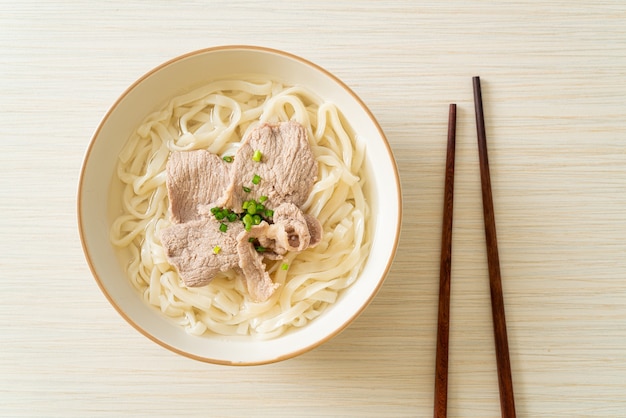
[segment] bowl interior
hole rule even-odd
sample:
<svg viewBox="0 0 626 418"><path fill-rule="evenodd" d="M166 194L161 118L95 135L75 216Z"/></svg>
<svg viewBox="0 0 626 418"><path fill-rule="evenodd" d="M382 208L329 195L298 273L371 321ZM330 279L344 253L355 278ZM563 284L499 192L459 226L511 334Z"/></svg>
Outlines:
<svg viewBox="0 0 626 418"><path fill-rule="evenodd" d="M259 47L234 46L206 49L182 56L157 67L132 85L116 102L105 116L96 131L87 151L80 178L78 206L79 227L86 258L98 284L109 301L130 324L149 338L171 350L199 360L224 364L263 364L289 358L315 347L340 332L366 307L380 287L389 269L398 244L401 216L401 199L398 173L388 142L373 116L357 96L339 80L316 65L286 53ZM236 76L238 74L259 74L291 84L305 85L322 97L337 104L357 134L357 140L366 142L366 159L370 176L369 191L373 224L373 246L359 279L316 319L301 329L295 329L273 340L257 340L251 337L191 336L157 310L143 302L126 277L109 239L108 193L119 153L131 134L146 116L166 103L169 98L219 78Z"/></svg>

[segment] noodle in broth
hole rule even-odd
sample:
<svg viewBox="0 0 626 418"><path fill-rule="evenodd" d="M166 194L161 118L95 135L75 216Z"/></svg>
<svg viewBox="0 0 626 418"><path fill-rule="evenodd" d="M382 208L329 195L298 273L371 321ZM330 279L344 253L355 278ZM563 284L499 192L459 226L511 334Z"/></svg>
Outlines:
<svg viewBox="0 0 626 418"><path fill-rule="evenodd" d="M355 282L370 249L368 226L369 209L364 187L366 177L364 144L357 140L336 106L319 98L312 92L300 86L285 86L279 82L249 78L217 81L174 98L163 108L147 117L130 138L120 154L115 179L122 184L121 196L113 195L113 199L121 200L121 210L113 220L110 237L113 244L128 255L126 270L132 283L146 301L180 324L189 334L251 335L261 338L273 338L293 327L301 327L322 313L326 306L335 302L341 291ZM159 232L170 225L165 167L171 151L205 149L219 155L232 155L249 130L263 122L278 122L295 120L304 126L314 155L318 163L318 179L302 209L318 218L323 228L323 237L319 245L299 253L288 253L282 261L264 260L272 280L281 285L268 301L258 303L249 300L244 283L232 271L221 273L206 287L187 288L174 268L170 265L159 239Z"/></svg>

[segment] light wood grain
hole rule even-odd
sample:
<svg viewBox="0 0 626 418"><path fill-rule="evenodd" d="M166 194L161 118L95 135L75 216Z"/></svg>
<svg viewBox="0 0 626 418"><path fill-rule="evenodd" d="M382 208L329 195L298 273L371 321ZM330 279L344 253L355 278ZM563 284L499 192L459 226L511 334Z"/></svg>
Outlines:
<svg viewBox="0 0 626 418"><path fill-rule="evenodd" d="M128 1L42 2L0 2L0 230L0 416L133 416L416 417L432 415L440 239L448 104L457 102L457 122L448 405L449 417L499 417L498 388L491 317L472 97L471 76L481 76L489 145L489 155L516 404L519 417L623 416L626 407L626 114L626 4L622 1L427 1L348 1L256 2L235 0L206 2ZM365 313L342 334L314 351L285 363L243 369L203 364L172 354L139 335L114 312L92 279L81 252L75 217L77 179L84 151L102 115L124 89L142 74L165 60L192 50L221 44L255 44L284 49L318 63L339 76L367 102L388 136L401 170L405 217L399 251L385 286Z"/></svg>

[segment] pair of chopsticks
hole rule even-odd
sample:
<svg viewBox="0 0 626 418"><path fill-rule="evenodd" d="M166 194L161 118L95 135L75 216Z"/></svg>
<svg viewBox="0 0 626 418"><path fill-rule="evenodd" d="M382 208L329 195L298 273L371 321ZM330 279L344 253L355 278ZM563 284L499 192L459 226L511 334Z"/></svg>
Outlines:
<svg viewBox="0 0 626 418"><path fill-rule="evenodd" d="M490 175L487 150L485 127L480 78L473 76L474 101L477 132L484 221L486 241L493 323L501 410L502 417L510 418L516 416L511 371L502 287ZM455 151L456 143L456 104L451 104L449 108L448 134L445 177L441 257L440 262L440 276L435 383L434 418L446 418L447 412L448 343L449 339L450 285L452 243L452 227Z"/></svg>

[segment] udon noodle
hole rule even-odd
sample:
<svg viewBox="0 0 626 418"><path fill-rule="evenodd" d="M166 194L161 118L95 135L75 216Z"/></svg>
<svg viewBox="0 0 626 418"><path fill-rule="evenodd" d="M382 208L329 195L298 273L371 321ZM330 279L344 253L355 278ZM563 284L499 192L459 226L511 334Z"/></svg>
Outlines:
<svg viewBox="0 0 626 418"><path fill-rule="evenodd" d="M131 136L119 156L115 182L122 183L121 196L115 194L112 199L121 200L121 209L116 214L111 227L111 241L124 255L124 266L132 283L147 302L181 325L190 334L252 335L261 338L274 338L292 327L301 327L321 314L326 307L336 301L342 291L355 281L369 252L370 240L368 226L369 209L364 186L366 179L364 143L356 140L354 133L334 104L323 100L302 86L288 86L265 79L248 77L243 79L217 81L174 98L160 110L149 115ZM206 287L187 288L167 259L159 240L159 231L170 225L165 169L170 152L203 148L220 155L232 155L248 131L261 122L277 122L295 120L305 127L314 154L318 162L318 179L302 209L318 218L323 226L323 240L317 247L286 255L285 259L275 262L265 260L270 277L281 286L267 302L252 303L242 282L233 272L221 273Z"/></svg>

